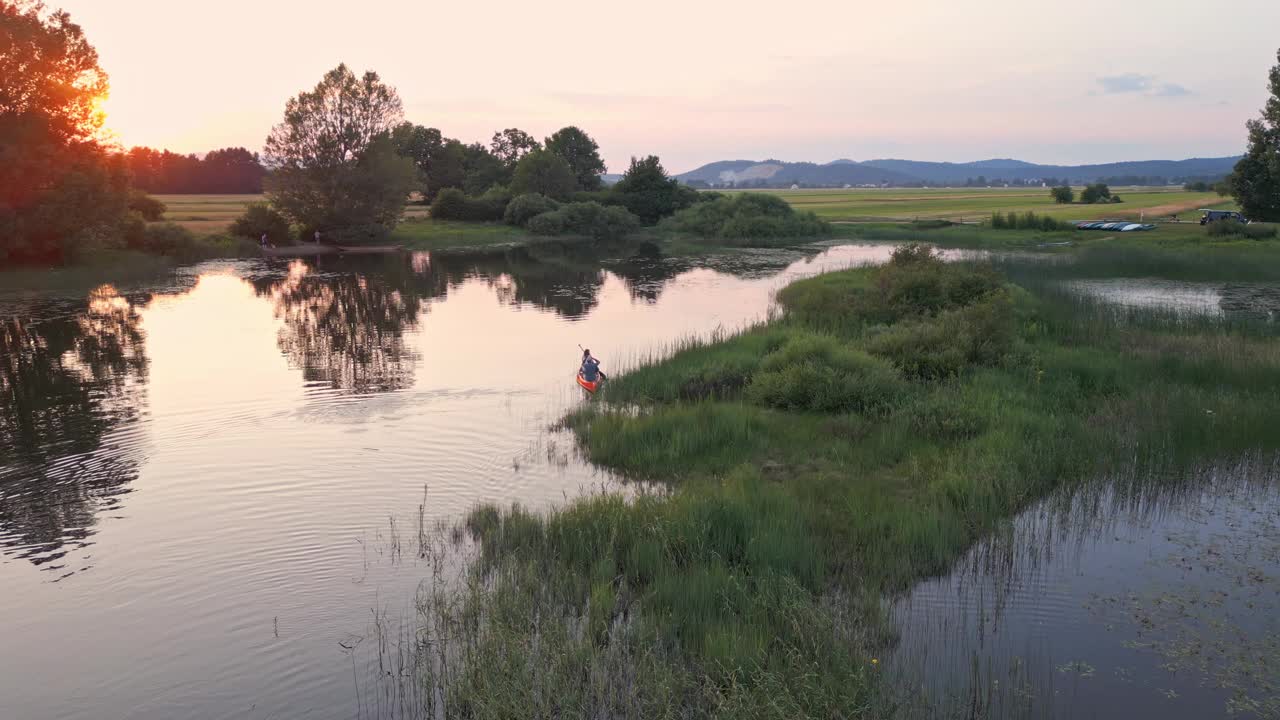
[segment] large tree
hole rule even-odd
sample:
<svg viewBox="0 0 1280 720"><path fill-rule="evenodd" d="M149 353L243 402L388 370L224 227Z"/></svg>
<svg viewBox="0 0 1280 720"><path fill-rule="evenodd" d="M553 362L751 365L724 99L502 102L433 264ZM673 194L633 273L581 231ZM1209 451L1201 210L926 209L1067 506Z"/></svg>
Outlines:
<svg viewBox="0 0 1280 720"><path fill-rule="evenodd" d="M589 191L598 190L602 184L601 176L607 169L599 154L599 146L588 134L575 126L569 126L558 131L545 140L545 149L565 159L576 177L578 189Z"/></svg>
<svg viewBox="0 0 1280 720"><path fill-rule="evenodd" d="M58 262L86 248L120 246L140 228L141 220L130 211L131 188L123 160L108 156L99 140L103 117L97 106L108 90L107 74L99 67L97 54L81 30L64 11L51 12L34 0L0 0L0 260Z"/></svg>
<svg viewBox="0 0 1280 720"><path fill-rule="evenodd" d="M523 157L516 166L511 184L511 192L517 195L537 193L559 200L565 199L576 189L576 179L567 161L558 155L545 150L536 150Z"/></svg>
<svg viewBox="0 0 1280 720"><path fill-rule="evenodd" d="M697 191L682 185L675 179L668 176L657 156L649 156L642 159L632 158L630 167L613 190L621 199L623 205L648 225L656 224L660 219L692 205L697 200Z"/></svg>
<svg viewBox="0 0 1280 720"><path fill-rule="evenodd" d="M513 170L522 157L542 147L535 138L528 133L516 128L508 128L494 134L491 141L490 150L506 167L509 171Z"/></svg>
<svg viewBox="0 0 1280 720"><path fill-rule="evenodd" d="M1269 75L1269 86L1270 94L1260 118L1248 121L1248 150L1238 163L1229 179L1232 193L1246 218L1257 221L1280 222L1280 51L1277 51L1277 64L1271 68Z"/></svg>
<svg viewBox="0 0 1280 720"><path fill-rule="evenodd" d="M398 222L417 175L413 161L398 154L391 132L402 119L402 105L398 94L372 71L358 77L343 64L327 73L315 88L288 101L283 121L273 129L266 142L265 163L271 171L264 186L273 205L299 225L338 234L358 231L361 238L378 235L375 227L387 232Z"/></svg>

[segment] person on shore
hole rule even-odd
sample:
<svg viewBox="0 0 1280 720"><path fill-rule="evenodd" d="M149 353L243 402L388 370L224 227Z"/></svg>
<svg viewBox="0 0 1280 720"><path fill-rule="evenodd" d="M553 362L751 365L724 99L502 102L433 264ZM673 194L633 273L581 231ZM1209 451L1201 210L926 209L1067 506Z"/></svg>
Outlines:
<svg viewBox="0 0 1280 720"><path fill-rule="evenodd" d="M593 382L606 379L606 375L599 369L600 361L592 356L589 349L584 349L582 358L581 371L583 378L586 382Z"/></svg>
<svg viewBox="0 0 1280 720"><path fill-rule="evenodd" d="M273 247L269 242L267 233L263 233L260 239L260 247L264 249L271 247Z"/></svg>

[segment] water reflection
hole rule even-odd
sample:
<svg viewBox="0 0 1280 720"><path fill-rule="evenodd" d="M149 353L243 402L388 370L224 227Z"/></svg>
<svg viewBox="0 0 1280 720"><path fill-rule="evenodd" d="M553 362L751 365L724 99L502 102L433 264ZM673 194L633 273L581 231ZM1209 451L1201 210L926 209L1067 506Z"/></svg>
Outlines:
<svg viewBox="0 0 1280 720"><path fill-rule="evenodd" d="M404 277L391 274L375 277L352 273L320 273L302 261L294 261L283 278L255 280L255 290L272 301L276 316L283 323L278 335L279 347L308 382L324 382L336 390L359 394L399 390L413 385L416 356L404 344L405 329L415 327L423 296L413 284L398 282Z"/></svg>
<svg viewBox="0 0 1280 720"><path fill-rule="evenodd" d="M1280 319L1280 287L1251 283L1229 283L1189 282L1147 278L1112 278L1104 279L1071 280L1064 283L1066 288L1081 295L1102 300L1117 307L1156 311L1182 316L1208 316L1246 322L1275 322Z"/></svg>
<svg viewBox="0 0 1280 720"><path fill-rule="evenodd" d="M148 363L136 305L108 285L92 291L79 311L42 321L16 316L0 321L0 542L4 552L56 571L64 567L58 561L72 549L88 543L97 514L115 508L138 472L136 452L130 443L118 441L136 426L144 405Z"/></svg>
<svg viewBox="0 0 1280 720"><path fill-rule="evenodd" d="M935 717L944 707L972 717L1144 717L1156 709L1166 718L1275 717L1280 706L1280 458L1266 457L1219 463L1184 473L1108 478L1046 498L974 548L945 576L922 583L892 609L902 637L889 668L901 687L909 688L907 717Z"/></svg>

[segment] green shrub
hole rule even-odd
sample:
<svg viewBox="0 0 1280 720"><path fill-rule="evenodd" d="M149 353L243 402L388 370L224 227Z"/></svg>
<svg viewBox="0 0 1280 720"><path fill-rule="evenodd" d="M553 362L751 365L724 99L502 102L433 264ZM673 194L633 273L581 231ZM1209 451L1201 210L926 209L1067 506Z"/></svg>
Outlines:
<svg viewBox="0 0 1280 720"><path fill-rule="evenodd" d="M1038 215L1030 210L1020 215L1014 212L1002 213L994 211L989 225L994 229L1008 229L1054 231L1074 230L1074 224L1045 215Z"/></svg>
<svg viewBox="0 0 1280 720"><path fill-rule="evenodd" d="M384 243L388 241L390 234L390 230L381 224L366 224L347 227L337 228L325 231L323 236L326 240L342 245L371 245Z"/></svg>
<svg viewBox="0 0 1280 720"><path fill-rule="evenodd" d="M1221 219L1208 223L1207 230L1209 235L1215 237L1239 237L1259 240L1277 237L1277 228L1271 225L1246 224L1233 219Z"/></svg>
<svg viewBox="0 0 1280 720"><path fill-rule="evenodd" d="M480 222L503 221L506 207L510 199L506 190L502 188L492 189L480 197L472 198L456 188L446 188L439 193L431 206L431 215L432 219Z"/></svg>
<svg viewBox="0 0 1280 720"><path fill-rule="evenodd" d="M515 197L507 206L504 213L504 221L508 224L518 226L525 226L531 218L541 214L554 211L559 208L559 203L543 195L536 193L528 193Z"/></svg>
<svg viewBox="0 0 1280 720"><path fill-rule="evenodd" d="M792 238L821 236L830 233L830 226L811 212L797 212L781 198L763 193L742 193L734 196L722 196L705 199L677 213L664 224L667 229L694 237L708 239L748 241L744 244L772 238Z"/></svg>
<svg viewBox="0 0 1280 720"><path fill-rule="evenodd" d="M1081 202L1086 204L1107 203L1112 202L1112 194L1108 186L1104 183L1097 183L1086 186L1082 191L1080 197Z"/></svg>
<svg viewBox="0 0 1280 720"><path fill-rule="evenodd" d="M158 255L175 256L183 254L196 244L195 236L187 229L174 223L148 224L139 236L130 242L131 248Z"/></svg>
<svg viewBox="0 0 1280 720"><path fill-rule="evenodd" d="M905 385L897 371L887 362L851 348L828 336L804 335L793 339L766 356L747 387L747 399L755 404L782 409L834 412L880 413L884 411L905 392Z"/></svg>
<svg viewBox="0 0 1280 720"><path fill-rule="evenodd" d="M129 209L139 214L145 221L152 222L160 221L167 209L164 203L140 190L135 189L130 192Z"/></svg>
<svg viewBox="0 0 1280 720"><path fill-rule="evenodd" d="M567 203L555 211L543 213L530 219L527 224L528 229L536 235L554 235L566 233L588 237L598 240L610 240L620 238L638 229L640 224L638 219L622 207L606 207L594 202Z"/></svg>
<svg viewBox="0 0 1280 720"><path fill-rule="evenodd" d="M527 229L536 235L551 236L562 234L565 230L565 219L563 213L556 211L541 214L529 219L526 224Z"/></svg>
<svg viewBox="0 0 1280 720"><path fill-rule="evenodd" d="M229 230L232 235L252 240L256 242L265 234L270 242L279 245L292 243L292 231L289 221L281 214L265 203L253 203L248 206L242 215L233 222Z"/></svg>
<svg viewBox="0 0 1280 720"><path fill-rule="evenodd" d="M865 344L869 352L889 360L907 376L922 380L936 380L955 376L970 365L997 365L1003 363L1013 350L1015 338L1012 304L1007 292L1001 291L971 305L943 312L936 316L901 321L870 336Z"/></svg>

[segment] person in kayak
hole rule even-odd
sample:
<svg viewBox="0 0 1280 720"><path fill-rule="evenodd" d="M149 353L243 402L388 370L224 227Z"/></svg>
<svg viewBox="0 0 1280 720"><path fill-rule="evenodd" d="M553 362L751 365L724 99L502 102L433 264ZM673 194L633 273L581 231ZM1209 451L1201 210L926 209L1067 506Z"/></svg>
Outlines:
<svg viewBox="0 0 1280 720"><path fill-rule="evenodd" d="M607 379L606 375L599 369L600 361L592 356L589 349L584 349L580 371L585 381L594 383L598 380L602 381Z"/></svg>

